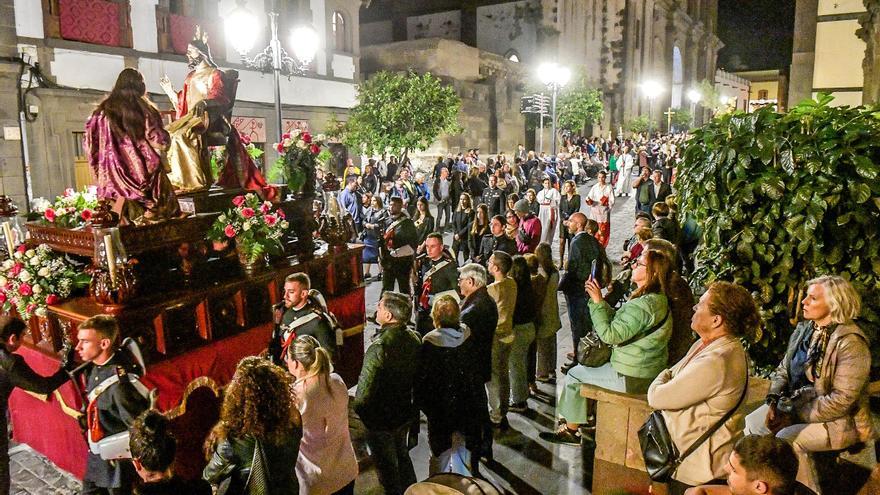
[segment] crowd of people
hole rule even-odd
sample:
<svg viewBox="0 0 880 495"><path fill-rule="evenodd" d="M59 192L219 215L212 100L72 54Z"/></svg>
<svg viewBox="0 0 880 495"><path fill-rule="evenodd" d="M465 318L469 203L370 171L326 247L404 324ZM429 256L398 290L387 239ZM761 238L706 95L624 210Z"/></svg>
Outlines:
<svg viewBox="0 0 880 495"><path fill-rule="evenodd" d="M508 415L526 413L540 383L560 383L556 409L559 427L539 434L549 442L578 445L594 438L596 406L579 393L583 384L646 396L649 406L661 412L676 447L690 452L672 476L671 493L787 494L821 492L819 452L838 451L872 442L876 438L865 392L871 360L866 335L853 320L860 314L860 297L844 277L824 276L810 281L802 305L805 320L795 327L784 359L773 375L766 404L743 419L742 401L749 382L749 362L742 341L754 338L761 320L751 293L736 283L716 281L696 299L687 282L694 231L676 212L673 185L679 137L652 141L581 140L550 159L519 148L511 160L502 153L482 161L477 150L441 158L426 175L392 159L371 160L362 168L346 165L340 205L351 214L366 248L363 263L381 267L382 293L370 319L378 327L367 348L354 397L334 369L336 322L304 273L287 277L282 301L273 309L275 327L265 356L244 357L224 393L220 416L205 445L207 465L201 481L181 481L172 471L176 443L165 418L152 409L139 381L140 366L116 350L119 331L115 318L101 315L80 324L76 352L90 364L87 393L96 394L88 416L90 446L130 429L131 462L111 462L90 451L83 493L173 493L210 493L211 486L228 495L252 493L352 494L359 469L349 430L349 402L365 428L365 441L384 492L401 495L417 480L409 450L417 442L420 413L427 419L430 473L453 472L479 477L481 460L492 461L494 436L509 429ZM46 394L65 381L63 372L46 378L35 375L13 354L24 326L14 319L0 320L2 383ZM635 221L617 270L606 253L615 198L635 194ZM566 303L573 350L558 368L556 337L561 327L559 292ZM577 188L588 172L597 178L583 201ZM611 349L599 362L587 354L600 343Z"/></svg>

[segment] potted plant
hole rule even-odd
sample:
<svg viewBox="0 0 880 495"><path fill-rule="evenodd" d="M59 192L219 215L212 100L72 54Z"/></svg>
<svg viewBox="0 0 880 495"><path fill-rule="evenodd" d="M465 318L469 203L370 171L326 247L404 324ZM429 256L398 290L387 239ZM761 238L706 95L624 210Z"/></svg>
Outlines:
<svg viewBox="0 0 880 495"><path fill-rule="evenodd" d="M253 192L245 195L236 196L232 201L234 207L221 214L214 222L208 234L208 239L217 242L234 240L239 261L246 271L251 272L266 264L266 258L270 255L280 255L283 250L281 239L289 225L282 210L274 208L271 202L260 200Z"/></svg>
<svg viewBox="0 0 880 495"><path fill-rule="evenodd" d="M314 194L315 172L318 165L318 156L321 152L326 138L323 134L313 136L308 132L295 129L290 132L283 134L281 142L274 145L280 155L273 167L273 177L286 183L291 193L296 197L302 197Z"/></svg>

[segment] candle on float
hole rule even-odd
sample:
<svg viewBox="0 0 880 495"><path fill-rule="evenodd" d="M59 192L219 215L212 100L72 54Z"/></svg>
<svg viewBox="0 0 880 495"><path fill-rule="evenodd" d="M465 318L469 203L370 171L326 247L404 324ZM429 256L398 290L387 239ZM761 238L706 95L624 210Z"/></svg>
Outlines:
<svg viewBox="0 0 880 495"><path fill-rule="evenodd" d="M113 247L112 240L112 236L108 234L104 236L104 243L106 255L107 256L108 268L110 274L111 280L112 285L116 286L116 264L115 253Z"/></svg>
<svg viewBox="0 0 880 495"><path fill-rule="evenodd" d="M4 235L8 252L10 258L12 258L14 250L14 243L12 234L12 230L9 222L5 222L3 226Z"/></svg>

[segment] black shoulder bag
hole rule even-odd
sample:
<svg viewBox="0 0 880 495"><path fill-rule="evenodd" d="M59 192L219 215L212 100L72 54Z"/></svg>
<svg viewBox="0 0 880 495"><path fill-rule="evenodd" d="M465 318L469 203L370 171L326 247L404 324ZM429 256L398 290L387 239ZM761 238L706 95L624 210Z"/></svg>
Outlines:
<svg viewBox="0 0 880 495"><path fill-rule="evenodd" d="M636 335L624 342L611 346L602 341L594 329L590 330L585 336L580 339L576 352L576 358L578 363L587 367L601 367L610 361L613 347L623 347L651 334L661 328L666 322L671 311L668 307L666 314L660 322L647 330Z"/></svg>
<svg viewBox="0 0 880 495"><path fill-rule="evenodd" d="M639 441L648 475L654 481L664 483L669 481L683 460L690 455L725 423L732 416L742 403L748 390L749 375L747 362L746 369L746 382L741 395L736 405L724 415L721 419L705 432L688 448L680 454L668 430L661 411L653 411L638 432Z"/></svg>

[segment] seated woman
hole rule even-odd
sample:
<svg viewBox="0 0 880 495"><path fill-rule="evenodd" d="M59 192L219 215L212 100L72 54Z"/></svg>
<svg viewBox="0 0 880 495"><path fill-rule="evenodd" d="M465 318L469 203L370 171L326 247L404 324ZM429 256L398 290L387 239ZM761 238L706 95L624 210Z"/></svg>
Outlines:
<svg viewBox="0 0 880 495"><path fill-rule="evenodd" d="M321 347L317 339L308 335L300 335L288 348L286 359L287 368L296 379L293 386L296 397L296 405L302 416L303 436L296 465L296 474L299 481L299 495L318 494L349 495L354 493L354 483L359 471L349 432L347 386L339 375L333 372L329 353Z"/></svg>
<svg viewBox="0 0 880 495"><path fill-rule="evenodd" d="M265 484L267 495L298 494L298 484L295 469L302 432L301 428L302 420L294 402L292 378L287 372L263 358L252 356L241 359L224 393L219 422L215 425L206 442L206 451L209 457L208 463L203 472L203 478L215 486L229 484L224 495L242 495L248 492L248 481L251 476L255 451L262 450L265 463L261 469L253 472L261 472L264 479L252 481Z"/></svg>
<svg viewBox="0 0 880 495"><path fill-rule="evenodd" d="M422 338L420 371L416 378L415 395L417 404L427 417L429 443L431 454L428 473L432 474L450 470L450 465L457 458L465 466L454 466L466 471L458 474L477 474L483 426L488 422L488 406L482 378L475 371L481 367L475 340L469 328L460 321L459 305L451 295L438 296L430 312L434 328Z"/></svg>
<svg viewBox="0 0 880 495"><path fill-rule="evenodd" d="M130 446L134 468L143 482L134 490L137 495L162 495L172 493L198 495L212 495L211 486L204 480L185 481L175 475L172 469L177 447L176 440L169 431L170 421L158 411L151 409L141 414L134 422L130 430Z"/></svg>
<svg viewBox="0 0 880 495"><path fill-rule="evenodd" d="M852 320L860 314L861 304L859 295L847 280L838 276L823 276L809 281L806 297L802 301L804 321L798 324L791 336L785 356L773 374L766 404L746 417L746 434L773 434L791 443L799 459L798 480L816 493L821 493L813 462L810 456L811 452L845 449L858 443L872 441L876 436L871 417L866 390L871 362L868 340L865 334Z"/></svg>
<svg viewBox="0 0 880 495"><path fill-rule="evenodd" d="M748 363L741 341L743 337L751 339L760 323L760 317L754 301L748 291L742 286L726 282L714 282L697 302L690 326L700 337L681 360L658 375L648 390L648 404L654 409L662 412L672 439L680 451L684 452L707 430L738 404L747 383ZM725 467L734 445L741 435L739 428L743 414L734 414L684 460L674 475L669 487L672 494L681 494L689 487L708 483L726 477Z"/></svg>
<svg viewBox="0 0 880 495"><path fill-rule="evenodd" d="M653 380L667 365L667 346L672 330L672 318L666 294L668 289L672 261L660 251L648 250L641 255L633 269L632 280L637 287L629 299L616 311L603 300L600 286L596 280L588 280L586 287L590 298L589 307L592 322L599 339L608 344L614 346L609 363L597 368L589 368L582 365L575 366L568 371L557 405L557 414L566 422L556 433L544 432L538 436L553 442L580 444L579 426L590 423L588 400L580 395L581 384L590 384L615 391L637 394L644 394Z"/></svg>

